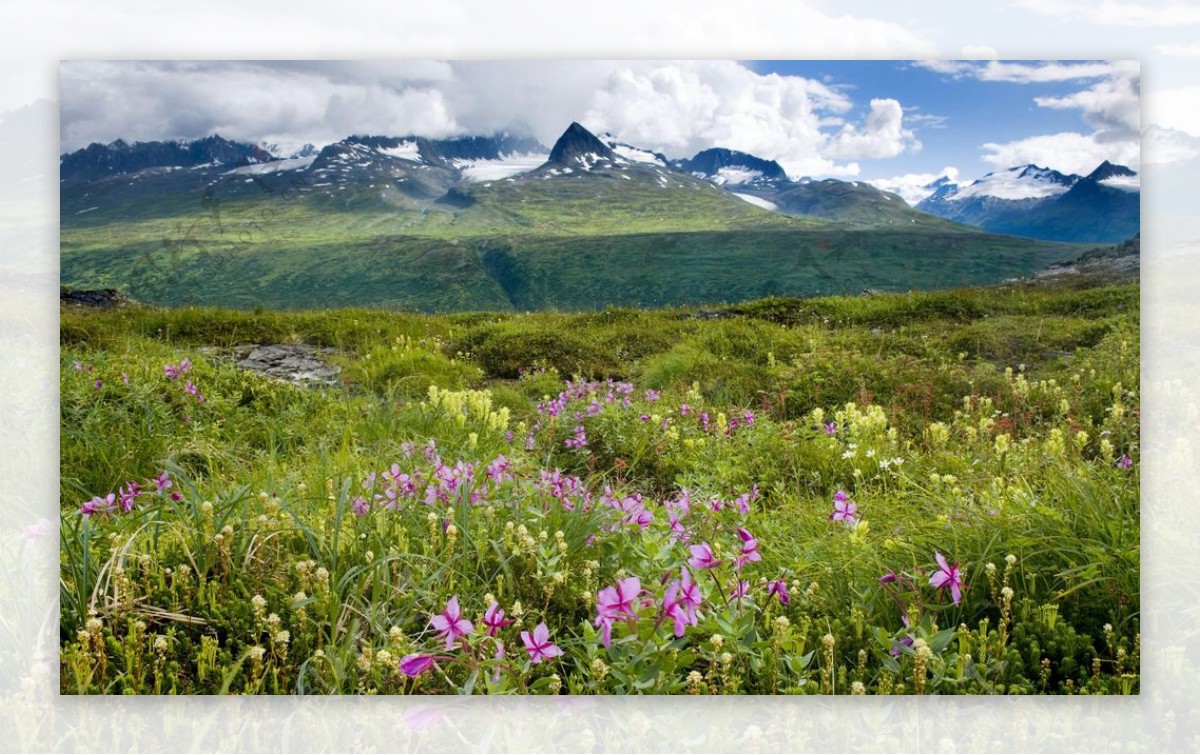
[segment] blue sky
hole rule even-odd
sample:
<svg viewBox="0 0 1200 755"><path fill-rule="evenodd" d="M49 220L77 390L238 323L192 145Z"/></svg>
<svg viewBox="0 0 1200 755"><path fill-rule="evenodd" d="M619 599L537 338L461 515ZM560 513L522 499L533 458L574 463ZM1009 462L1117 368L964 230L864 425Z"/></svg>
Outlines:
<svg viewBox="0 0 1200 755"><path fill-rule="evenodd" d="M851 121L863 118L869 110L869 101L874 98L893 98L901 102L906 120L922 145L920 150L885 159L861 161L863 179L881 179L901 173L933 172L947 166L957 166L964 176L978 176L998 167L984 160L984 143L1000 143L1045 134L1074 131L1088 128L1080 111L1039 107L1034 97L1063 97L1081 88L1078 81L1035 83L983 81L971 76L956 77L933 71L909 61L752 61L747 63L756 71L814 78L843 90L853 99L853 108L846 115Z"/></svg>

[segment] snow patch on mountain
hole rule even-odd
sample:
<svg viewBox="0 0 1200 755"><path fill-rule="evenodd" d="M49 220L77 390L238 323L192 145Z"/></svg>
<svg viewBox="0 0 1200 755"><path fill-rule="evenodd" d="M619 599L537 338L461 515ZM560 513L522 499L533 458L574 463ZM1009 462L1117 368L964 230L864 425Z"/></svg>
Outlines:
<svg viewBox="0 0 1200 755"><path fill-rule="evenodd" d="M1031 165L1010 168L1003 171L988 174L969 185L945 196L946 201L960 201L976 197L989 197L1006 200L1044 199L1066 193L1078 180L1078 176L1065 176L1054 171Z"/></svg>
<svg viewBox="0 0 1200 755"><path fill-rule="evenodd" d="M232 169L226 174L237 175L261 175L294 170L302 170L308 168L316 159L316 154L306 157L291 158L261 163L256 163Z"/></svg>
<svg viewBox="0 0 1200 755"><path fill-rule="evenodd" d="M740 167L721 167L712 178L713 182L719 185L734 185L750 183L764 177L761 171Z"/></svg>
<svg viewBox="0 0 1200 755"><path fill-rule="evenodd" d="M548 154L519 153L502 155L499 159L491 160L487 159L471 160L462 159L453 161L454 166L460 170L464 180L474 182L503 179L533 170L547 161Z"/></svg>
<svg viewBox="0 0 1200 755"><path fill-rule="evenodd" d="M377 150L381 153L389 156L416 162L423 162L418 143L415 141L404 140L394 147L378 147Z"/></svg>
<svg viewBox="0 0 1200 755"><path fill-rule="evenodd" d="M652 164L661 166L665 164L655 153L628 145L616 143L610 146L617 155L633 162Z"/></svg>
<svg viewBox="0 0 1200 755"><path fill-rule="evenodd" d="M767 210L774 211L779 208L776 204L763 198L748 194L733 192L733 195L751 204Z"/></svg>
<svg viewBox="0 0 1200 755"><path fill-rule="evenodd" d="M1098 183L1108 187L1130 192L1136 192L1140 191L1140 176L1135 175L1131 176L1113 176L1103 179Z"/></svg>

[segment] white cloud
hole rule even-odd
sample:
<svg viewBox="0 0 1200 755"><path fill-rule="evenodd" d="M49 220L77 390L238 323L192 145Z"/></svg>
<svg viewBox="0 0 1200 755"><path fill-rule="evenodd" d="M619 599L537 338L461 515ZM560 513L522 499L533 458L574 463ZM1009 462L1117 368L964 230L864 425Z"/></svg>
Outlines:
<svg viewBox="0 0 1200 755"><path fill-rule="evenodd" d="M858 159L891 157L920 147L911 130L905 129L903 107L894 99L873 100L862 124L845 122L855 103L845 91L816 80L756 72L736 61L700 61L354 62L65 62L61 68L61 148L67 152L94 141L198 138L215 132L233 140L323 144L357 133L441 137L502 131L531 135L549 146L573 119L643 147L681 158L711 146L723 146L778 160L791 175L858 175Z"/></svg>
<svg viewBox="0 0 1200 755"><path fill-rule="evenodd" d="M957 77L970 77L985 81L1017 83L1047 83L1107 77L1129 67L1128 62L1058 62L1018 63L990 60L986 62L943 60L922 60L914 64L933 71Z"/></svg>
<svg viewBox="0 0 1200 755"><path fill-rule="evenodd" d="M909 204L914 206L931 194L932 190L925 187L941 178L945 177L954 182L958 182L959 172L958 168L951 166L947 166L937 173L911 173L887 178L867 180L867 182L879 189L899 194Z"/></svg>
<svg viewBox="0 0 1200 755"><path fill-rule="evenodd" d="M1036 84L1077 81L1087 86L1065 95L1036 97L1032 100L1039 107L1062 110L1078 110L1092 133L1065 132L1033 136L1002 143L996 142L983 145L985 161L1000 169L1030 163L1070 173L1087 173L1106 159L1135 168L1140 164L1141 97L1140 66L1139 61L1119 60L1095 62L1010 62L923 61L917 64L937 72L960 78L969 77L984 81L1024 84ZM1170 108L1197 112L1200 108L1171 102Z"/></svg>
<svg viewBox="0 0 1200 755"><path fill-rule="evenodd" d="M916 139L912 131L903 128L903 108L896 99L871 99L870 108L863 129L847 123L832 140L825 153L831 157L844 159L863 158L891 158L906 152L920 151L921 144Z"/></svg>
<svg viewBox="0 0 1200 755"><path fill-rule="evenodd" d="M1017 6L1042 14L1073 21L1085 21L1097 25L1139 27L1161 27L1200 24L1200 7L1192 2L1173 0L1146 3L1124 2L1117 0L1103 0L1099 2L1082 2L1074 0L1015 0Z"/></svg>
<svg viewBox="0 0 1200 755"><path fill-rule="evenodd" d="M1038 97L1034 99L1038 106L1057 109L1080 109L1086 122L1097 131L1096 137L1101 140L1136 139L1140 131L1140 77L1137 63L1114 66L1113 75L1100 81L1085 89L1060 97Z"/></svg>
<svg viewBox="0 0 1200 755"><path fill-rule="evenodd" d="M1086 175L1106 160L1138 170L1140 166L1140 144L1138 140L1130 140L1108 143L1099 141L1094 134L1065 132L1036 136L1004 143L987 143L982 146L986 152L981 159L1000 169L1031 163L1063 172Z"/></svg>

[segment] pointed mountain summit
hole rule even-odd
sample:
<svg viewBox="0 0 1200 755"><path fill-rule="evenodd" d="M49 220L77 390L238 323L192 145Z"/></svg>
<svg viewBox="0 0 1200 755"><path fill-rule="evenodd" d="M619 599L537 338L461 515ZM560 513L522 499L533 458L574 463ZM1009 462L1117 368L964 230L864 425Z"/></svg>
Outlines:
<svg viewBox="0 0 1200 755"><path fill-rule="evenodd" d="M597 137L577 122L572 122L556 142L552 149L547 164L565 166L580 162L588 164L601 160L614 160L616 154Z"/></svg>
<svg viewBox="0 0 1200 755"><path fill-rule="evenodd" d="M1132 177L1138 175L1135 171L1125 166L1115 164L1106 160L1086 177L1090 180L1100 182L1116 177Z"/></svg>

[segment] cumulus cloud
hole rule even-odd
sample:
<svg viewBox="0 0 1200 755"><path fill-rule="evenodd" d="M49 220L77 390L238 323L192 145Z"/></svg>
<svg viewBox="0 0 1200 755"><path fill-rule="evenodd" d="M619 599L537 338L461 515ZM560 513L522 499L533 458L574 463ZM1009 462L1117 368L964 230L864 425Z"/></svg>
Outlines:
<svg viewBox="0 0 1200 755"><path fill-rule="evenodd" d="M1179 0L1143 3L1103 0L1099 2L1085 2L1077 0L1016 0L1017 6L1042 14L1073 21L1082 20L1097 25L1139 27L1162 27L1200 24L1200 8L1193 3Z"/></svg>
<svg viewBox="0 0 1200 755"><path fill-rule="evenodd" d="M1057 109L1079 109L1086 122L1096 130L1095 138L1101 141L1114 141L1136 139L1140 131L1140 79L1136 63L1131 65L1123 64L1115 67L1112 75L1083 90L1060 97L1038 97L1034 100L1038 106Z"/></svg>
<svg viewBox="0 0 1200 755"><path fill-rule="evenodd" d="M856 174L857 165L839 165L830 158L854 158L862 155L828 153L829 137L821 128L828 122L840 123L840 115L853 107L850 98L818 81L793 76L761 75L733 63L718 61L663 64L649 69L619 68L596 90L584 118L585 125L596 130L610 131L626 141L673 155L689 155L715 144L775 159L791 174Z"/></svg>
<svg viewBox="0 0 1200 755"><path fill-rule="evenodd" d="M987 143L982 146L985 151L982 159L999 169L1031 163L1063 172L1087 175L1105 160L1128 166L1136 170L1140 169L1140 143L1136 140L1107 143L1099 142L1093 134L1085 134L1074 132L1063 132L1054 134L1036 136L1004 143Z"/></svg>
<svg viewBox="0 0 1200 755"><path fill-rule="evenodd" d="M1091 129L1089 133L1071 131L1033 136L1003 143L994 142L983 145L985 161L999 168L1032 163L1066 172L1087 173L1106 159L1135 168L1140 164L1141 99L1140 68L1138 61L1020 62L921 61L918 66L957 78L968 77L983 81L1026 85L1077 81L1082 88L1065 95L1033 97L1033 102L1039 107L1061 110L1076 110Z"/></svg>
<svg viewBox="0 0 1200 755"><path fill-rule="evenodd" d="M921 145L912 132L903 127L904 109L896 99L877 99L870 100L870 111L862 128L847 123L831 141L827 154L832 157L845 159L866 158L891 158L906 152L920 151Z"/></svg>
<svg viewBox="0 0 1200 755"><path fill-rule="evenodd" d="M958 182L959 172L958 167L948 166L936 173L910 173L894 177L868 180L867 182L879 189L899 194L909 204L914 206L931 194L932 190L927 186L942 178L948 178L953 182Z"/></svg>
<svg viewBox="0 0 1200 755"><path fill-rule="evenodd" d="M681 158L711 146L724 146L778 160L792 175L857 175L859 159L881 159L920 149L912 131L905 127L903 106L893 99L874 99L861 123L846 122L855 103L843 89L809 78L758 73L735 61L361 62L67 62L61 68L62 117L59 131L64 152L94 141L198 138L215 132L232 139L286 144L331 142L356 133L439 137L507 131L551 144L573 119L640 146Z"/></svg>

